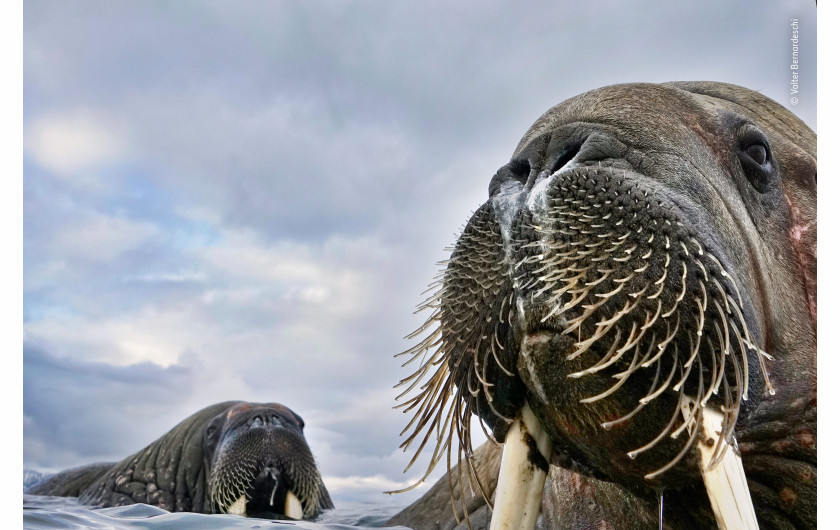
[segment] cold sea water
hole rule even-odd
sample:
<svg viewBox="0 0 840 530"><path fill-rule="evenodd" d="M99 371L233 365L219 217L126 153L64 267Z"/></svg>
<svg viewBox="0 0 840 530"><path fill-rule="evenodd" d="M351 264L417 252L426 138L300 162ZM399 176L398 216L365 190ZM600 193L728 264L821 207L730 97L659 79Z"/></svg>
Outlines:
<svg viewBox="0 0 840 530"><path fill-rule="evenodd" d="M162 509L144 504L98 509L80 505L75 498L66 498L25 495L23 503L23 529L96 528L135 529L139 528L216 529L273 529L280 530L296 528L312 530L330 530L368 528L406 528L402 527L384 527L385 522L401 509L387 504L380 505L361 503L345 504L324 512L316 521L288 521L248 518L232 515L184 513L172 513Z"/></svg>
<svg viewBox="0 0 840 530"><path fill-rule="evenodd" d="M100 509L80 505L76 498L49 497L23 494L23 529L81 528L124 529L151 528L162 529L271 529L280 530L297 528L311 530L329 530L371 528L405 529L405 527L385 527L385 522L413 500L383 495L381 502L340 501L335 499L336 509L326 511L314 521L286 521L249 518L234 515L183 513L172 513L159 508L143 504Z"/></svg>

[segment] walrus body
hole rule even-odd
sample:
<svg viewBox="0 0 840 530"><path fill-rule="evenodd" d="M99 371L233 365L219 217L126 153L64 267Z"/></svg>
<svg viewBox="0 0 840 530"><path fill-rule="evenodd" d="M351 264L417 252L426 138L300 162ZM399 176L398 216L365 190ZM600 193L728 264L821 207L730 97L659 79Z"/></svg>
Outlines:
<svg viewBox="0 0 840 530"><path fill-rule="evenodd" d="M403 381L413 387L431 373L431 379L404 406L417 409L415 432L405 443L434 428L457 434L462 451L469 455L469 418L475 412L500 443L519 410L528 403L552 441L552 464L623 487L653 513L659 492L664 490L666 523L675 528L708 528L716 524L703 488L695 451L702 408L711 406L725 415L721 445L737 441L761 528L810 528L816 526L816 135L779 104L755 92L732 85L702 82L616 85L585 93L548 110L526 133L510 160L490 181L489 198L467 223L448 261L437 293L427 305L435 311L423 329L440 326L408 354L424 361L417 373ZM443 437L434 458L439 458L451 440ZM680 404L687 400L692 405L681 415ZM453 427L437 425L447 417Z"/></svg>
<svg viewBox="0 0 840 530"><path fill-rule="evenodd" d="M68 470L48 478L29 489L27 493L39 495L78 496L83 503L100 507L145 503L169 510L205 513L229 513L269 517L310 518L333 506L303 435L303 420L287 407L274 403L260 404L232 401L210 406L192 415L147 447L116 464L96 464Z"/></svg>
<svg viewBox="0 0 840 530"><path fill-rule="evenodd" d="M590 530L594 529L649 530L657 528L656 514L639 509L641 501L625 488L557 466L551 466L542 497L541 512L535 526L540 530ZM422 497L386 522L386 526L406 526L416 530L485 530L489 528L492 512L483 495L493 499L498 483L502 446L487 442L475 451L471 470L463 462L459 469L456 465ZM469 524L463 512L459 516L448 506L452 502L462 505L469 519ZM481 483L483 492L474 486L477 481Z"/></svg>

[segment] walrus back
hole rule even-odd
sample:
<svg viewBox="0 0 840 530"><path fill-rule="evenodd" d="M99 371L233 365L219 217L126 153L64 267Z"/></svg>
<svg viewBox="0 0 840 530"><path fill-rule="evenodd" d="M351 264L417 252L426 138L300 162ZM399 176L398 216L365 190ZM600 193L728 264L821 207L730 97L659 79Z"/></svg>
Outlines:
<svg viewBox="0 0 840 530"><path fill-rule="evenodd" d="M84 490L109 471L116 463L97 463L66 470L43 479L25 491L26 494L65 497L79 497Z"/></svg>

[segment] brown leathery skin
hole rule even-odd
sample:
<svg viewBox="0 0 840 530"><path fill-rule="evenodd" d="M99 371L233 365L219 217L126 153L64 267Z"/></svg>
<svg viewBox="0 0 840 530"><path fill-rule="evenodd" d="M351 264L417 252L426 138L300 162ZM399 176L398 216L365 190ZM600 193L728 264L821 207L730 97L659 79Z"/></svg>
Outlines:
<svg viewBox="0 0 840 530"><path fill-rule="evenodd" d="M616 483L640 499L653 499L652 489L665 490L666 518L674 528L706 527L712 520L693 450L699 428L684 422L677 405L683 396L725 412L725 438L739 442L761 528L813 528L816 517L816 135L785 108L754 91L720 82L611 85L570 99L547 111L524 135L510 161L491 179L489 200L470 218L441 277L440 289L426 305L434 310L426 329L432 333L408 354L426 363L404 382L430 381L404 404L416 414L407 444L445 420L442 448L456 435L461 451L469 455L469 415L478 414L498 441L526 399L553 440L553 464ZM656 509L656 502L643 501L646 510ZM460 405L447 404L448 391Z"/></svg>
<svg viewBox="0 0 840 530"><path fill-rule="evenodd" d="M548 475L536 528L542 530L564 529L575 530L607 529L622 530L648 530L657 526L652 513L639 510L640 499L617 485L560 467L552 466ZM502 449L502 445L487 442L475 451L474 461L475 475L471 480L466 464L453 466L424 496L386 522L387 526L403 525L418 530L483 530L489 527L491 511L477 485L480 480L488 497L494 501ZM449 504L454 500L458 517ZM450 499L450 479L454 496Z"/></svg>

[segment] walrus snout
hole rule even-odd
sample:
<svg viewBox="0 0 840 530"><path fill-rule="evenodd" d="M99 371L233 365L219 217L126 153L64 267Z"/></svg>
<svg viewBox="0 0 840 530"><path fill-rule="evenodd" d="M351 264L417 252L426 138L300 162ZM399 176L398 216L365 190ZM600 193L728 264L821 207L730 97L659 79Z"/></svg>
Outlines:
<svg viewBox="0 0 840 530"><path fill-rule="evenodd" d="M607 165L570 163L535 184L531 190L523 189L518 213L497 216L501 234L507 234L504 259L510 261L515 314L510 320L521 336L512 346L518 351L515 369L535 399L529 400L536 414L543 419L553 440L570 440L568 452L575 465L592 468L596 474L646 478L650 484L681 461L686 478L670 473L670 484L696 479L697 470L690 458L682 458L692 439L673 413L684 395L699 404L694 413L710 402L728 412L725 436L732 434L743 397L760 390L765 359L751 297L740 295L744 288L729 257L714 236L691 221L692 197L667 193L662 177L650 177L611 162ZM483 389L498 401L489 384ZM769 392L774 387L764 378Z"/></svg>
<svg viewBox="0 0 840 530"><path fill-rule="evenodd" d="M205 452L211 456L207 464L210 474L208 494L215 509L220 512L259 517L273 517L283 516L294 519L312 518L325 508L332 508L332 503L325 489L311 452L303 435L303 420L288 408L275 404L256 406L245 404L213 419L205 430Z"/></svg>

